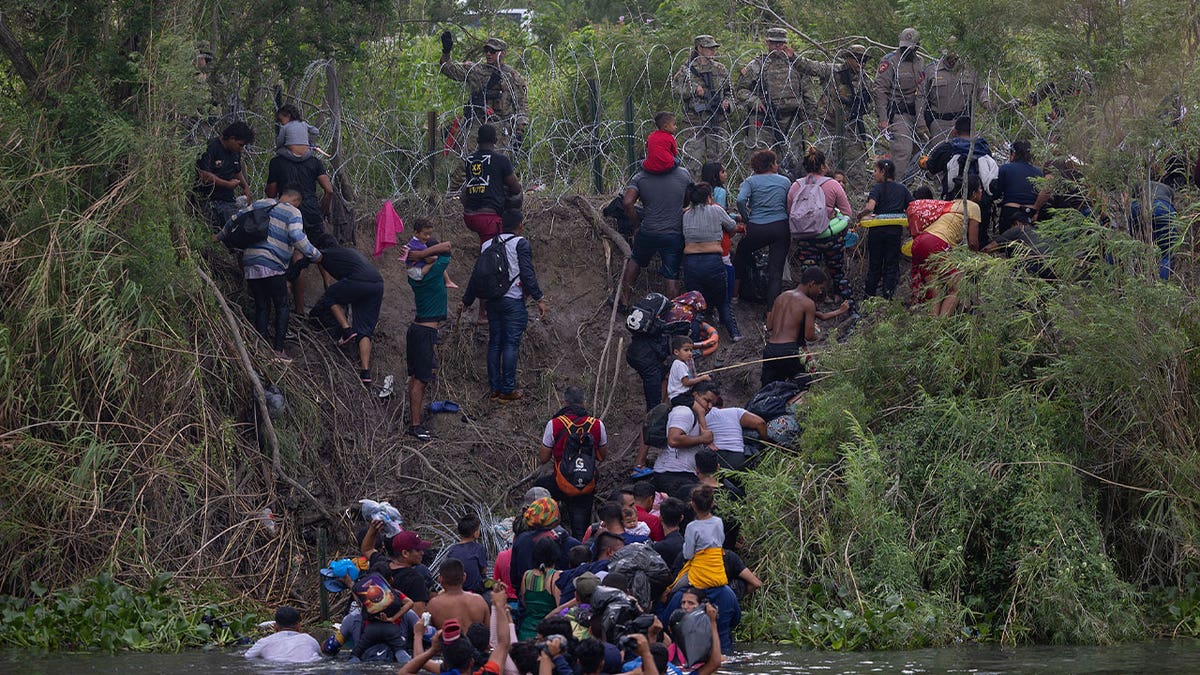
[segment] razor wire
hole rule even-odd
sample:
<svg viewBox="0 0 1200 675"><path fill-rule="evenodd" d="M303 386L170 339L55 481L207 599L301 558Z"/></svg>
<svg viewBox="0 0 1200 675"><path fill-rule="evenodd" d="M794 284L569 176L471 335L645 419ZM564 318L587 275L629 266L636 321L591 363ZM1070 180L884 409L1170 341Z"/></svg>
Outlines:
<svg viewBox="0 0 1200 675"><path fill-rule="evenodd" d="M528 47L505 61L528 81L528 125L522 149L512 158L525 188L556 198L593 193L598 176L606 194L622 188L644 154L644 144L657 110L681 111L684 102L671 92L671 77L689 62L690 47L681 50L633 40L604 47L612 57L598 58L594 47L556 48ZM343 66L346 76L340 84L338 123L326 98L328 60L313 61L283 100L300 106L306 120L319 128L318 148L332 149L334 128L341 127L336 155L322 157L331 174L342 171L360 194L393 199L409 195L456 191L455 178L467 153L447 142L447 131L460 116L470 94L467 85L442 76L436 55L424 60L403 52L396 41L379 42L362 60ZM256 130L258 141L246 150L245 167L252 184L266 173L266 164L274 153L275 127L271 112L277 103L274 91L261 86L243 98L232 96L221 104L226 113L194 123L187 136L197 147L235 118L246 121ZM805 141L827 152L843 140L847 148L861 148L829 168L869 168L875 159L888 154L891 140L869 117L863 119L864 135L857 140L841 138L822 122L831 84L806 76L804 84L814 103L820 97L822 103L807 111ZM755 117L733 100L717 135L732 187L750 172L748 159L755 149L747 129ZM715 57L729 70L734 90L742 66L761 54L761 50L747 49ZM1017 111L1023 135L1045 146L1051 139L1043 121ZM986 116L977 125L977 133L993 140L993 148L1003 148L1004 131ZM915 138L914 160L932 148L934 141ZM886 48L873 43L868 54L877 58L886 53ZM632 120L624 119L625 98L632 99ZM993 86L1000 78L991 73L982 80ZM789 152L800 158L806 149L792 146Z"/></svg>

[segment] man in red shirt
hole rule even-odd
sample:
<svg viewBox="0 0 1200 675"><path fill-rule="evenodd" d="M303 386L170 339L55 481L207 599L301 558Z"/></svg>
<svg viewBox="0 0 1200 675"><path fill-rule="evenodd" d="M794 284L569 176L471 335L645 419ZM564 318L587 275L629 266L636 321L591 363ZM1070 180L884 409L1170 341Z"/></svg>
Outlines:
<svg viewBox="0 0 1200 675"><path fill-rule="evenodd" d="M566 522L575 538L581 538L590 524L599 464L604 459L607 449L607 434L602 420L589 416L584 404L584 392L578 387L567 387L563 394L563 406L545 426L538 460L540 464L552 463L552 473L537 480L536 484L549 490L552 496L567 513ZM569 445L577 456L564 473L563 460Z"/></svg>

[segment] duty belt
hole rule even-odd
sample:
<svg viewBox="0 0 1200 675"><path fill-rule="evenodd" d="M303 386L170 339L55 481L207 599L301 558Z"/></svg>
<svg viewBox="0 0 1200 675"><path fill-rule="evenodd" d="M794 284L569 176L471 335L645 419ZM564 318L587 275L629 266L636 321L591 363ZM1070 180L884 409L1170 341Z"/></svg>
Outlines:
<svg viewBox="0 0 1200 675"><path fill-rule="evenodd" d="M889 103L889 116L897 114L909 115L911 116L916 114L916 110L915 105L907 102L899 103L893 101Z"/></svg>
<svg viewBox="0 0 1200 675"><path fill-rule="evenodd" d="M935 119L943 121L952 121L969 115L966 111L962 111L951 113L938 113L930 111L930 115Z"/></svg>

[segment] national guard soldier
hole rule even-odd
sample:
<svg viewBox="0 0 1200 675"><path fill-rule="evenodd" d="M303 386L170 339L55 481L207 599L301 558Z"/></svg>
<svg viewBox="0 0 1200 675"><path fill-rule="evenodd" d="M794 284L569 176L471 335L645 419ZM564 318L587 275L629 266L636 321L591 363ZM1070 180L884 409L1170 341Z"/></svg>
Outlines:
<svg viewBox="0 0 1200 675"><path fill-rule="evenodd" d="M463 119L455 137L466 154L474 150L476 134L472 132L484 124L496 126L498 138L496 146L500 151L510 150L514 153L520 149L528 122L526 82L516 70L502 62L507 43L496 37L487 38L484 47L485 61L481 63L468 61L458 62L449 60L454 39L448 30L441 35L443 51L440 61L440 73L453 80L464 82L470 95L463 111Z"/></svg>
<svg viewBox="0 0 1200 675"><path fill-rule="evenodd" d="M897 180L903 182L907 177L909 165L917 143L915 135L918 130L927 133L927 128L923 119L918 118L917 99L924 74L924 60L917 52L919 44L919 32L911 27L903 30L899 37L899 49L884 56L877 71L873 86L874 99L880 130L890 133L890 157L895 165Z"/></svg>
<svg viewBox="0 0 1200 675"><path fill-rule="evenodd" d="M680 152L688 163L688 168L698 175L703 164L714 161L726 161L729 153L728 115L731 107L732 87L728 69L715 58L719 45L712 35L698 35L695 40L689 59L672 78L672 92L681 98L684 122L677 136Z"/></svg>
<svg viewBox="0 0 1200 675"><path fill-rule="evenodd" d="M794 148L804 148L805 131L812 133L813 120L809 113L813 105L803 82L804 78L810 76L826 81L832 77L834 65L810 60L796 55L787 42L787 32L782 28L770 28L766 35L767 51L747 64L741 71L736 90L737 101L748 110L746 143L749 149L771 148L781 158L780 165L782 172L791 173L797 170Z"/></svg>
<svg viewBox="0 0 1200 675"><path fill-rule="evenodd" d="M961 117L976 117L973 104L976 99L984 109L992 109L987 87L979 84L976 72L961 60L955 49L956 38L951 36L942 57L929 64L924 71L924 78L918 98L918 118L924 120L930 130L929 145L934 146L948 139L954 128L955 120Z"/></svg>
<svg viewBox="0 0 1200 675"><path fill-rule="evenodd" d="M869 138L864 121L865 116L871 111L871 96L864 64L867 58L866 46L855 44L840 51L838 56L842 64L834 71L832 80L823 98L824 126L832 167L844 170L855 188L866 188L867 166L871 158L867 156L866 143Z"/></svg>

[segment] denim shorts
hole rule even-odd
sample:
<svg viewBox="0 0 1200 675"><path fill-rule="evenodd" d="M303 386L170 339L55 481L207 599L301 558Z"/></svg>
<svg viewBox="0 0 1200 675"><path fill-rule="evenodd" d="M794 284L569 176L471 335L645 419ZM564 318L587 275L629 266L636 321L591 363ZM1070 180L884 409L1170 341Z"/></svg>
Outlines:
<svg viewBox="0 0 1200 675"><path fill-rule="evenodd" d="M661 274L664 279L675 280L679 279L684 243L683 233L648 233L640 229L635 234L632 247L632 258L639 267L647 267L656 253L660 257L661 265Z"/></svg>

